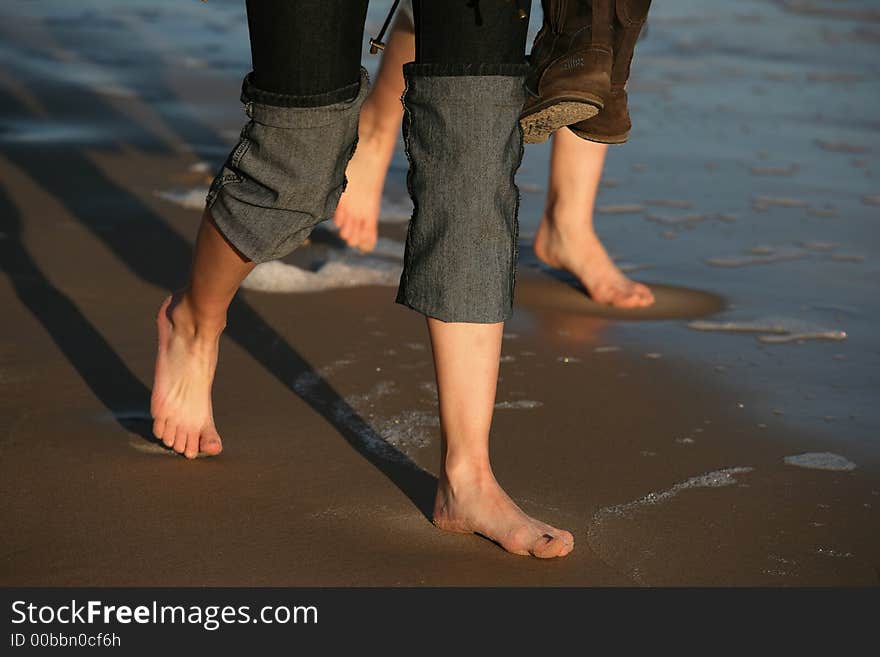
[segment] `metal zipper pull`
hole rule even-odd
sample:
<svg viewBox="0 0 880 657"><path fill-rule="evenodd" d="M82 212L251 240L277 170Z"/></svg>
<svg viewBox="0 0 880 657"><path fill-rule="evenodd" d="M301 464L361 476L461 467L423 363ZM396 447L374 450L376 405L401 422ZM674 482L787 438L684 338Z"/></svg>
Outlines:
<svg viewBox="0 0 880 657"><path fill-rule="evenodd" d="M395 0L393 3L391 8L377 37L370 39L370 54L376 55L380 50L384 50L386 44L382 40L389 25L398 7L400 0Z"/></svg>

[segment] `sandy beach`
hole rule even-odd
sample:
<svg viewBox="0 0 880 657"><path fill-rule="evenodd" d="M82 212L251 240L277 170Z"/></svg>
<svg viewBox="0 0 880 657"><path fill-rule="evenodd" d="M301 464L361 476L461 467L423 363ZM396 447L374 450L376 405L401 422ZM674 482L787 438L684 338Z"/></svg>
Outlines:
<svg viewBox="0 0 880 657"><path fill-rule="evenodd" d="M635 127L629 145L612 148L598 203L597 228L618 262L636 279L656 286L657 307L642 311L613 311L594 304L568 277L539 266L530 245L543 208L549 145L529 146L519 175L521 238L515 315L506 327L491 453L498 479L525 510L575 534L575 552L554 562L512 556L484 538L441 533L429 521L439 461L436 387L423 317L394 303L410 203L405 192L406 157L399 148L388 176L378 250L367 257L346 249L328 224L294 255L255 270L231 308L214 391L216 421L225 443L220 457L186 461L152 439L148 409L156 344L154 316L163 297L183 283L208 182L227 154L244 119L238 94L249 60L243 2L100 2L41 1L6 5L0 14L0 230L0 585L285 586L811 586L880 584L880 514L878 240L880 121L880 12L869 1L658 1L636 59L631 89ZM367 28L372 34L390 2L373 2Z"/></svg>

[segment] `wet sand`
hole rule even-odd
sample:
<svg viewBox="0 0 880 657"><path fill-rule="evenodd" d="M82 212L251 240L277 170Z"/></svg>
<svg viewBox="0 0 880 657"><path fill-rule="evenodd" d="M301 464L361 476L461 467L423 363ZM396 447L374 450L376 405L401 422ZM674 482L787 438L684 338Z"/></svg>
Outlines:
<svg viewBox="0 0 880 657"><path fill-rule="evenodd" d="M215 389L216 420L226 448L222 456L189 462L153 442L147 412L155 345L153 316L163 296L184 278L199 212L181 201L197 196L235 137L242 117L236 98L247 46L238 3L206 4L137 3L109 12L49 2L3 10L0 42L11 63L0 79L0 308L0 584L24 585L877 585L880 581L880 452L878 448L876 305L868 303L878 282L874 161L880 145L868 101L877 98L875 18L803 12L801 4L748 2L729 17L721 5L700 15L689 2L666 3L644 44L633 92L638 129L631 144L612 152L599 205L599 231L637 279L661 284L655 310L621 314L596 307L567 279L538 268L528 246L543 200L547 148L530 146L521 172L523 236L515 316L507 326L492 441L496 476L527 511L574 532L576 550L553 563L512 556L480 537L442 534L428 520L437 469L436 389L423 319L393 302L406 209L400 153L389 177L381 253L367 259L342 249L332 231L319 230L310 244L241 292L230 313ZM804 326L846 332L844 340L760 341L799 332ZM758 98L777 114L766 122L753 106L728 103L737 90ZM781 14L792 26L775 43L760 41ZM794 38L799 30L824 35L812 53ZM759 332L696 330L695 321L750 328ZM824 94L835 99L824 113L802 102ZM268 283L297 292L260 292Z"/></svg>

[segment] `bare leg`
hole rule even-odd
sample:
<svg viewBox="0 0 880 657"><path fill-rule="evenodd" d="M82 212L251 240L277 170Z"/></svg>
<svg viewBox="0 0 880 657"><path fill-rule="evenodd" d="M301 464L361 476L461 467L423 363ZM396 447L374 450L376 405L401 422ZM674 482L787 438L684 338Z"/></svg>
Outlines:
<svg viewBox="0 0 880 657"><path fill-rule="evenodd" d="M574 539L570 533L553 527L528 516L514 503L497 482L490 466L488 446L499 369L503 324L446 323L429 317L427 321L432 342L439 394L442 440L441 452L442 467L434 510L434 524L443 530L480 534L496 542L512 553L547 558L565 556L573 549Z"/></svg>
<svg viewBox="0 0 880 657"><path fill-rule="evenodd" d="M215 455L222 451L222 443L214 423L211 392L218 356L219 337L225 327L227 310L240 284L255 265L240 255L218 231L206 209L203 215L197 238L190 277L186 287L166 299L161 306L157 318L159 342L151 404L154 434L168 447L192 459L200 453Z"/></svg>
<svg viewBox="0 0 880 657"><path fill-rule="evenodd" d="M356 151L347 168L348 185L339 202L334 217L342 238L351 246L368 252L375 247L383 187L401 125L403 110L400 100L405 85L402 72L403 64L413 59L415 50L413 28L409 20L401 14L396 21L382 58L376 81L369 95L362 106L359 119L359 139Z"/></svg>
<svg viewBox="0 0 880 657"><path fill-rule="evenodd" d="M623 308L645 307L654 303L654 297L649 288L626 277L613 262L595 232L593 221L594 204L603 167L607 146L580 139L568 129L560 129L553 136L549 189L545 211L535 239L535 254L550 267L565 269L577 277L597 302Z"/></svg>

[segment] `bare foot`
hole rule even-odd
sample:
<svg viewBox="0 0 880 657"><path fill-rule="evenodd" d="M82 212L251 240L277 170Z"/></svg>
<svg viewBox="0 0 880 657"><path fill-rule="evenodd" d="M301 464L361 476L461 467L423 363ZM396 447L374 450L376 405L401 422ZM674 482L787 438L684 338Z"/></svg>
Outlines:
<svg viewBox="0 0 880 657"><path fill-rule="evenodd" d="M359 142L355 152L348 165L346 175L348 182L335 211L334 220L339 229L339 235L350 246L365 252L371 251L376 245L380 210L383 188L388 165L387 144L377 144L374 140L362 138Z"/></svg>
<svg viewBox="0 0 880 657"><path fill-rule="evenodd" d="M211 390L218 357L219 337L223 327L208 328L196 325L184 295L176 294L164 301L158 313L157 320L159 342L151 404L151 413L154 419L153 433L168 447L192 459L200 453L216 456L222 449L222 443L214 423L211 396Z"/></svg>
<svg viewBox="0 0 880 657"><path fill-rule="evenodd" d="M637 308L651 306L654 302L654 295L648 287L625 276L611 259L591 225L582 222L561 224L559 220L551 218L549 210L543 217L534 241L534 251L538 258L551 267L565 270L575 275L588 291L592 299L599 303L619 308Z"/></svg>
<svg viewBox="0 0 880 657"><path fill-rule="evenodd" d="M540 558L562 557L571 552L574 546L574 537L567 531L558 529L529 516L518 507L500 486L490 471L485 475L457 479L457 483L453 483L444 475L439 483L433 514L433 523L442 530L454 532L479 534L495 542L509 552L520 555L530 555Z"/></svg>

